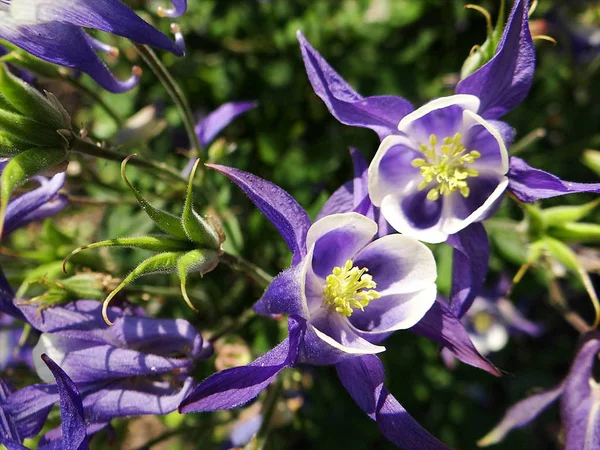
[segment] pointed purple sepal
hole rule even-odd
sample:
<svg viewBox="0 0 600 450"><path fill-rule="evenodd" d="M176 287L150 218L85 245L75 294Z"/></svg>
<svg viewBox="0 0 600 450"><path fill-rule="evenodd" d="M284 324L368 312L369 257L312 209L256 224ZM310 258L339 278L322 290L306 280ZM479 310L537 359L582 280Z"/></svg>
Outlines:
<svg viewBox="0 0 600 450"><path fill-rule="evenodd" d="M412 105L403 98L392 96L377 96L364 98L350 87L343 79L308 42L302 33L298 31L297 36L301 49L308 77L316 94L322 99L333 116L343 124L371 129L377 133L381 139L391 134L398 134L397 127L402 118L413 111Z"/></svg>
<svg viewBox="0 0 600 450"><path fill-rule="evenodd" d="M509 183L508 189L522 202L529 203L539 200L569 194L586 192L600 194L600 183L579 183L564 181L556 176L544 171L531 167L521 159L516 157L510 157L510 168L508 173Z"/></svg>
<svg viewBox="0 0 600 450"><path fill-rule="evenodd" d="M477 351L469 337L468 333L461 321L453 314L445 301L438 298L432 307L421 320L414 326L410 329L415 333L424 336L441 344L459 360L474 367L479 368L497 376L501 376L500 372L488 359L484 357Z"/></svg>
<svg viewBox="0 0 600 450"><path fill-rule="evenodd" d="M306 313L302 296L302 291L301 280L304 264L298 264L285 270L275 278L267 288L263 295L254 306L254 310L259 314L266 316L277 314L285 314L296 315L300 317L305 317Z"/></svg>
<svg viewBox="0 0 600 450"><path fill-rule="evenodd" d="M212 142L215 137L219 134L221 130L231 123L236 117L257 106L257 102L230 102L222 105L214 111L209 114L198 123L195 127L195 132L202 146L206 146Z"/></svg>
<svg viewBox="0 0 600 450"><path fill-rule="evenodd" d="M289 194L276 185L244 171L220 165L206 164L206 166L221 172L235 183L247 194L250 199L273 224L282 236L293 254L292 264L297 264L306 254L306 235L311 225L311 221L306 212Z"/></svg>
<svg viewBox="0 0 600 450"><path fill-rule="evenodd" d="M532 83L535 66L535 51L528 23L528 0L515 0L508 22L493 58L478 70L460 82L456 89L456 94L471 94L479 98L481 102L478 114L486 119L497 119L521 103L528 93Z"/></svg>
<svg viewBox="0 0 600 450"><path fill-rule="evenodd" d="M44 354L41 357L55 378L58 389L62 425L61 423L61 429L62 433L61 446L62 450L85 450L89 448L86 430L86 426L84 412L80 394L76 386L66 373L50 358Z"/></svg>
<svg viewBox="0 0 600 450"><path fill-rule="evenodd" d="M489 258L489 243L485 229L481 223L477 222L472 224L458 233L449 236L447 243L453 247L453 257L452 280L450 299L450 307L453 314L460 319L467 311L482 288L488 270Z"/></svg>
<svg viewBox="0 0 600 450"><path fill-rule="evenodd" d="M288 367L294 366L297 360L300 345L305 329L305 321L292 316L288 320L288 337L277 346L248 365L224 370L212 375L202 382L179 406L180 413L205 412L223 409L229 409L238 407L254 399L272 382L279 372Z"/></svg>
<svg viewBox="0 0 600 450"><path fill-rule="evenodd" d="M388 439L396 445L406 450L448 450L449 448L426 431L421 425L416 422L384 386L385 375L383 365L378 357L374 355L365 355L346 359L336 364L337 373L342 383L351 396L369 417L377 422L380 432Z"/></svg>

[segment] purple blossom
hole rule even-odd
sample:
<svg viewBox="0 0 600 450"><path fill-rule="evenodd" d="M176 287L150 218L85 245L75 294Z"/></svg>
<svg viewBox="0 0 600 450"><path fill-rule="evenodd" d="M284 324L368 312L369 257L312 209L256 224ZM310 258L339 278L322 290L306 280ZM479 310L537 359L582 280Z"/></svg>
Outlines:
<svg viewBox="0 0 600 450"><path fill-rule="evenodd" d="M85 450L89 448L81 396L75 384L63 370L50 358L46 355L41 355L41 359L55 380L58 393L62 423L60 431L55 440L39 446L39 450L49 450L57 448L65 450ZM10 395L10 391L4 382L0 379L0 442L10 450L28 450L22 444L23 440L13 417L6 407L6 400Z"/></svg>
<svg viewBox="0 0 600 450"><path fill-rule="evenodd" d="M75 69L88 74L106 90L117 93L126 91L134 87L139 81L140 72L137 68L128 80L118 82L95 52L116 53L116 50L88 35L83 28L96 29L127 38L135 42L163 49L180 56L184 53L183 37L177 32L175 43L139 17L119 0L55 0L50 2L43 0L3 0L0 4L0 38L5 40L46 61ZM186 0L173 1L174 9L161 10L163 15L172 17L182 14L186 8Z"/></svg>
<svg viewBox="0 0 600 450"><path fill-rule="evenodd" d="M522 201L531 202L539 199L578 192L600 193L600 184L567 183L550 174L530 167L518 158L509 158L507 150L514 138L514 132L510 126L498 119L518 105L526 96L531 86L535 67L535 53L528 25L528 0L516 0L494 56L490 61L458 84L455 95L436 99L415 110L405 99L391 96L362 97L348 85L308 42L299 31L298 36L308 76L315 92L339 121L347 125L371 128L383 140L368 170L368 189L370 200L394 229L427 242L446 242L454 248L453 283L449 306L457 317L462 317L472 303L484 280L489 260L489 245L485 231L480 223L494 213L507 189Z"/></svg>
<svg viewBox="0 0 600 450"><path fill-rule="evenodd" d="M378 226L373 220L355 212L326 215L311 225L306 213L289 194L273 184L237 169L211 165L234 181L275 225L293 253L292 266L277 276L254 307L262 315L288 314L288 339L247 366L224 370L206 379L184 400L179 409L184 413L232 408L240 406L255 398L283 369L301 364L335 365L343 385L363 410L377 422L382 434L396 444L408 449L447 448L426 432L402 407L383 386L384 373L382 362L374 355L386 349L379 343L394 331L414 327L417 322L425 322L419 333L431 335L441 341L450 340L465 360L481 358L469 342L470 347L464 343L466 332L458 320L436 301L436 267L432 254L425 246L414 239L396 234L377 239ZM434 311L434 315L427 318L428 311Z"/></svg>
<svg viewBox="0 0 600 450"><path fill-rule="evenodd" d="M33 177L33 180L37 182L40 186L28 192L10 200L6 210L3 237L33 221L42 220L59 212L67 206L68 200L66 196L57 192L63 187L67 175L63 172L56 175L50 179L40 176ZM0 160L0 175L8 160Z"/></svg>
<svg viewBox="0 0 600 450"><path fill-rule="evenodd" d="M594 375L594 366L600 353L600 332L594 331L584 336L583 341L567 376L559 385L547 391L532 396L516 404L509 409L500 423L477 444L481 446L490 445L501 441L511 430L527 425L537 417L541 412L560 399L561 418L565 431L565 450L593 449L600 448L600 423L598 414L600 410L600 386Z"/></svg>
<svg viewBox="0 0 600 450"><path fill-rule="evenodd" d="M75 383L82 396L88 433L92 433L108 425L112 418L144 414L166 414L175 410L184 397L193 389L195 383L189 375L196 362L210 356L212 348L187 321L180 319L154 319L141 316L137 310L112 308L108 311L116 325L109 328L100 315L101 305L96 301L81 300L64 306L48 308L41 311L30 305L16 306L13 301L12 293L2 277L0 307L1 311L25 320L41 333L39 340L33 351L36 371L43 383L26 387L9 395L4 404L4 409L12 416L21 437L30 437L39 433L51 408L59 399L59 393L50 373L38 358L43 352L57 362Z"/></svg>

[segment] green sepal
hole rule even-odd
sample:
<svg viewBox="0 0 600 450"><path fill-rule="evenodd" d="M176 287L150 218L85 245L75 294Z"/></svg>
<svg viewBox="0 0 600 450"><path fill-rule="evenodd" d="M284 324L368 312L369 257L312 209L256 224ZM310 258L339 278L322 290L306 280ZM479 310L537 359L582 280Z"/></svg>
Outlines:
<svg viewBox="0 0 600 450"><path fill-rule="evenodd" d="M42 308L52 306L58 304L62 304L81 299L101 300L105 295L105 285L106 275L97 273L84 273L60 280L51 280L44 278L36 281L48 290L42 294L32 298L25 303L40 303Z"/></svg>
<svg viewBox="0 0 600 450"><path fill-rule="evenodd" d="M178 217L154 207L147 201L143 197L133 186L126 177L125 169L128 161L136 155L134 154L125 159L122 163L121 168L121 175L124 181L131 190L142 208L151 219L161 230L170 235L183 240L187 240L188 238Z"/></svg>
<svg viewBox="0 0 600 450"><path fill-rule="evenodd" d="M600 225L592 223L580 223L574 222L572 223L567 223L550 228L546 231L548 235L563 241L593 243L600 242Z"/></svg>
<svg viewBox="0 0 600 450"><path fill-rule="evenodd" d="M194 211L193 206L193 179L196 172L199 160L197 160L190 174L187 190L186 198L183 210L181 221L182 226L188 238L200 246L217 250L220 246L221 240L217 232L207 221Z"/></svg>
<svg viewBox="0 0 600 450"><path fill-rule="evenodd" d="M0 92L0 109L15 113L19 112Z"/></svg>
<svg viewBox="0 0 600 450"><path fill-rule="evenodd" d="M563 225L569 222L576 222L582 219L593 211L600 203L600 199L582 205L574 206L562 206L550 208L541 211L542 216L545 226L548 227Z"/></svg>
<svg viewBox="0 0 600 450"><path fill-rule="evenodd" d="M0 68L0 93L22 114L42 124L44 124L54 129L59 129L70 128L70 123L65 124L61 112L57 111L52 103L34 88L22 80L16 77L9 72L3 63Z"/></svg>
<svg viewBox="0 0 600 450"><path fill-rule="evenodd" d="M27 292L30 285L47 278L52 279L60 278L62 274L62 263L59 261L53 261L38 266L32 269L27 270L25 277L18 289L15 295L15 298L23 298Z"/></svg>
<svg viewBox="0 0 600 450"><path fill-rule="evenodd" d="M13 157L27 149L31 148L31 144L25 142L17 138L12 134L8 132L4 131L0 131L0 157Z"/></svg>
<svg viewBox="0 0 600 450"><path fill-rule="evenodd" d="M42 149L36 148L27 150L17 155L10 160L5 167L0 178L0 237L1 239L4 222L4 218L9 199L13 191L19 186L24 183L30 178L44 171L57 166L66 159L66 153L64 150L52 149Z"/></svg>
<svg viewBox="0 0 600 450"><path fill-rule="evenodd" d="M197 312L197 310L192 303L188 296L186 286L187 274L193 271L199 271L201 275L211 271L218 265L219 259L218 251L205 249L197 249L188 252L181 256L177 263L177 270L180 281L181 292L184 299L191 309Z"/></svg>
<svg viewBox="0 0 600 450"><path fill-rule="evenodd" d="M64 137L56 131L57 129L49 127L29 118L14 112L0 109L0 127L4 132L12 134L18 139L28 143L32 146L43 147L65 147L65 142Z"/></svg>
<svg viewBox="0 0 600 450"><path fill-rule="evenodd" d="M583 163L597 174L600 175L600 151L594 150L586 150L583 155Z"/></svg>
<svg viewBox="0 0 600 450"><path fill-rule="evenodd" d="M474 47L470 55L466 59L461 69L461 80L466 78L492 59L499 43L504 29L505 19L505 0L502 0L500 6L498 16L495 27L492 29L488 23L487 37L484 43L480 46Z"/></svg>
<svg viewBox="0 0 600 450"><path fill-rule="evenodd" d="M97 242L82 246L74 250L67 256L63 262L64 267L70 259L78 253L84 250L105 247L126 247L135 248L157 252L163 252L184 251L190 248L189 242L180 240L167 235L149 235L145 236L133 237L116 238Z"/></svg>
<svg viewBox="0 0 600 450"><path fill-rule="evenodd" d="M160 273L172 273L176 271L179 258L185 253L182 252L165 252L148 258L140 263L137 267L133 269L125 279L108 295L103 304L103 314L104 320L110 325L114 324L109 319L107 315L108 306L110 302L115 295L136 279L143 276Z"/></svg>

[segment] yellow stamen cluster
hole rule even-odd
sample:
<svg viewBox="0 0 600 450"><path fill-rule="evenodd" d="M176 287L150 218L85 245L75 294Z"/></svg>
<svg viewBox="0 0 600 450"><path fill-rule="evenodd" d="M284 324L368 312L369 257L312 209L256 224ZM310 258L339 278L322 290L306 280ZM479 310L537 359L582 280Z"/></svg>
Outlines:
<svg viewBox="0 0 600 450"><path fill-rule="evenodd" d="M480 311L474 315L472 320L473 326L478 333L483 334L487 332L491 328L494 323L494 318L488 313L484 311Z"/></svg>
<svg viewBox="0 0 600 450"><path fill-rule="evenodd" d="M457 133L452 137L445 137L438 149L438 140L436 134L430 134L429 145L421 144L419 150L426 158L417 158L412 161L412 165L419 168L424 180L419 184L418 190L424 190L433 180L439 184L430 190L427 195L428 200L435 201L442 195L448 195L457 190L466 198L471 193L466 181L467 177L478 177L478 171L464 167L482 156L476 149L466 153L466 149L461 142L461 133Z"/></svg>
<svg viewBox="0 0 600 450"><path fill-rule="evenodd" d="M353 265L352 260L348 260L343 267L335 267L330 275L327 276L324 288L324 304L341 314L348 317L352 315L354 308L358 308L363 311L370 301L382 297L375 289L376 284L373 280L371 275L366 274L367 268L360 269Z"/></svg>

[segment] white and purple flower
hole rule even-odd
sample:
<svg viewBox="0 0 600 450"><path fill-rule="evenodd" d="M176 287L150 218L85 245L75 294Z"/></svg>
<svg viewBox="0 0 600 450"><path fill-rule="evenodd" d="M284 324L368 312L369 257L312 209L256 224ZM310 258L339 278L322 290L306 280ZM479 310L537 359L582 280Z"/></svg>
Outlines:
<svg viewBox="0 0 600 450"><path fill-rule="evenodd" d="M510 126L498 120L524 100L532 84L535 65L535 51L528 23L528 0L516 0L502 36L492 59L457 85L455 95L434 100L415 110L407 100L393 96L363 97L349 86L308 42L299 31L298 36L308 77L316 94L322 99L334 117L346 125L370 128L378 134L382 142L368 170L368 191L370 200L388 222L398 231L426 242L446 242L454 248L453 282L450 303L453 313L460 318L465 314L483 284L489 261L489 245L485 231L480 222L491 215L507 190L523 203L578 192L600 193L600 184L587 184L566 182L546 172L532 168L519 158L509 157L507 151L515 134Z"/></svg>
<svg viewBox="0 0 600 450"><path fill-rule="evenodd" d="M340 191L339 202L329 202L320 219L312 224L306 212L297 202L278 186L243 171L221 166L209 165L227 176L239 186L276 227L293 253L292 266L276 277L255 306L255 310L261 315L288 314L288 337L276 347L246 366L223 370L206 379L180 405L179 410L184 413L234 408L243 405L257 396L283 369L301 364L322 365L335 365L341 382L361 408L377 423L382 434L396 444L408 449L440 449L447 448L424 430L383 386L384 374L383 366L376 354L386 349L379 344L394 331L407 328L445 344L460 360L497 374L497 370L476 352L463 326L442 302L436 301L436 266L431 252L422 244L412 238L396 234L377 238L378 226L373 220L356 212L328 213L339 207L345 209L347 195ZM355 192L357 199L361 197L359 183Z"/></svg>
<svg viewBox="0 0 600 450"><path fill-rule="evenodd" d="M127 38L135 42L163 49L180 56L184 54L184 42L178 31L174 42L142 19L119 0L0 0L0 38L5 40L46 61L78 70L87 74L106 90L117 93L132 89L139 81L140 72L137 68L128 80L122 81L117 80L95 52L115 53L116 50L88 35L83 28L96 29ZM175 0L171 9L159 9L160 15L174 17L185 13L187 0Z"/></svg>

